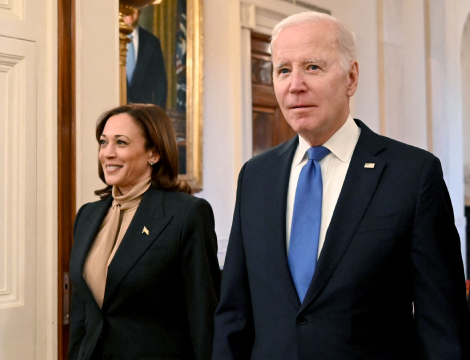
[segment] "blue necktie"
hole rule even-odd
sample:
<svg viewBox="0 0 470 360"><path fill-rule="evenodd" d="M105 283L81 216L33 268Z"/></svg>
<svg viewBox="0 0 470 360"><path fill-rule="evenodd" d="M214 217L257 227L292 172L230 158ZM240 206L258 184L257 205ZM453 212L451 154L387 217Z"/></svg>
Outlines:
<svg viewBox="0 0 470 360"><path fill-rule="evenodd" d="M127 79L129 84L130 84L132 79L133 73L135 69L136 64L135 57L135 51L132 33L127 36L132 40L128 43L127 48L126 70Z"/></svg>
<svg viewBox="0 0 470 360"><path fill-rule="evenodd" d="M322 201L322 195L323 189L321 171L319 161L329 153L328 149L322 146L317 146L307 150L309 160L302 168L297 185L294 204L288 258L289 267L300 301L302 302L306 294L315 270L317 259L321 221Z"/></svg>

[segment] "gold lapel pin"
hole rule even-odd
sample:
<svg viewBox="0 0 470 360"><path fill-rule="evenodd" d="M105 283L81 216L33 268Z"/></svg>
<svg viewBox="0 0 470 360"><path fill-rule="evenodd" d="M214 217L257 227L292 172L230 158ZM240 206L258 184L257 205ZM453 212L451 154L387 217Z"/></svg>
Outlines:
<svg viewBox="0 0 470 360"><path fill-rule="evenodd" d="M149 235L149 230L144 226L142 233L146 233L144 234Z"/></svg>
<svg viewBox="0 0 470 360"><path fill-rule="evenodd" d="M375 163L365 163L364 168L371 168L371 169L375 167Z"/></svg>

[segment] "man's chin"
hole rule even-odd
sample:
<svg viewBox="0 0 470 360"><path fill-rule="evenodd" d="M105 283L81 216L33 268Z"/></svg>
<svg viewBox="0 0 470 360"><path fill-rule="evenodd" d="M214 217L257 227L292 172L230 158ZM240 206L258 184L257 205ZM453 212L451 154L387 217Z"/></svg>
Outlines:
<svg viewBox="0 0 470 360"><path fill-rule="evenodd" d="M316 127L312 120L302 119L298 120L296 120L292 122L289 122L289 124L294 131L299 134L308 134L313 133L316 131Z"/></svg>

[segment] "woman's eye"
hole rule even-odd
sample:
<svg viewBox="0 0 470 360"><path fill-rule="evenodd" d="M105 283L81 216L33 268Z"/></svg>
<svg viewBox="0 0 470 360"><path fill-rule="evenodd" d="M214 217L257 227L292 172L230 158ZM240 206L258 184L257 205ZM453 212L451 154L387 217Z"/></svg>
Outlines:
<svg viewBox="0 0 470 360"><path fill-rule="evenodd" d="M106 145L106 141L104 140L100 140L99 142L100 146L102 146Z"/></svg>
<svg viewBox="0 0 470 360"><path fill-rule="evenodd" d="M117 140L117 144L120 145L127 145L125 144L127 143L122 140Z"/></svg>

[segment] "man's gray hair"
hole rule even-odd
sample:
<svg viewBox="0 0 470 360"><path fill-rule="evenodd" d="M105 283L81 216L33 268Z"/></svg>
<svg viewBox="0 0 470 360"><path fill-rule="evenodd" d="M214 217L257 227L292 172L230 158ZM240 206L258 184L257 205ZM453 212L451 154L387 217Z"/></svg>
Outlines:
<svg viewBox="0 0 470 360"><path fill-rule="evenodd" d="M346 73L350 68L350 61L357 61L357 53L356 44L352 33L349 28L336 18L330 15L313 11L309 11L292 15L279 22L273 29L271 40L271 49L272 51L272 46L275 40L281 31L286 28L304 24L309 24L323 22L332 24L336 28L336 32L341 58L341 64Z"/></svg>

